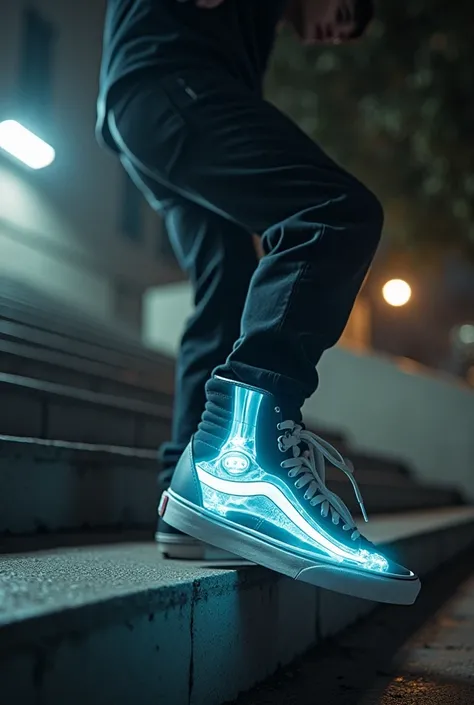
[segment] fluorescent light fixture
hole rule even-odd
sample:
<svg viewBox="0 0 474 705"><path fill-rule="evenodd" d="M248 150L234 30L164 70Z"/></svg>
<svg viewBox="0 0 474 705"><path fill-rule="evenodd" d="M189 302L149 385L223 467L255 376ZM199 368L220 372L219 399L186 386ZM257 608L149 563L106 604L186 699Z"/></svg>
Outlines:
<svg viewBox="0 0 474 705"><path fill-rule="evenodd" d="M10 119L0 122L0 148L8 153L29 167L36 170L44 168L50 165L55 160L55 150L43 140L15 120Z"/></svg>

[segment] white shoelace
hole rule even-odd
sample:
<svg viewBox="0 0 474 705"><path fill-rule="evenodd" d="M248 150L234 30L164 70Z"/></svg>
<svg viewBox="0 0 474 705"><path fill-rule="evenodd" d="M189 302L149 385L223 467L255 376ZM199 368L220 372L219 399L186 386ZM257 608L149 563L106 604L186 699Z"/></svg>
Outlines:
<svg viewBox="0 0 474 705"><path fill-rule="evenodd" d="M365 521L369 521L367 515L360 490L353 475L354 469L348 464L337 450L326 441L315 434L306 430L292 421L288 420L278 424L277 428L286 433L278 438L280 451L285 452L292 448L293 457L280 462L282 467L289 470L288 475L292 478L304 473L294 485L299 488L309 485L305 492L304 497L309 500L312 506L321 505L321 515L326 518L331 511L332 522L336 525L343 521L343 530L352 531L351 539L356 540L361 535L348 508L342 500L326 486L326 477L325 458L337 468L343 471L351 482ZM309 451L302 452L299 446L303 442L308 445Z"/></svg>

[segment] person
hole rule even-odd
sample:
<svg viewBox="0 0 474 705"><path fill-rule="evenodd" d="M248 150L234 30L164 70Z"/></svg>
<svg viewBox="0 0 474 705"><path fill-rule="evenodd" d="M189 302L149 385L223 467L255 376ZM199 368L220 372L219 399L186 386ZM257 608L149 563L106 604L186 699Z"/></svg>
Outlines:
<svg viewBox="0 0 474 705"><path fill-rule="evenodd" d="M160 499L157 540L169 557L208 557L213 546L217 557L233 555L318 586L382 602L413 604L421 586L415 573L394 562L361 535L345 503L325 485L325 459L345 473L352 483L366 519L362 498L351 468L335 449L304 427L300 408L318 386L317 364L324 351L338 342L378 245L384 220L381 205L372 192L337 164L284 114L263 98L262 81L280 23L286 19L305 43L342 43L363 35L374 10L366 0L107 0L96 132L102 144L117 153L125 170L150 203L162 215L177 258L192 282L196 309L186 325L177 362L175 407L171 442L161 450L164 471L170 484ZM252 236L259 236L264 256L258 259Z"/></svg>

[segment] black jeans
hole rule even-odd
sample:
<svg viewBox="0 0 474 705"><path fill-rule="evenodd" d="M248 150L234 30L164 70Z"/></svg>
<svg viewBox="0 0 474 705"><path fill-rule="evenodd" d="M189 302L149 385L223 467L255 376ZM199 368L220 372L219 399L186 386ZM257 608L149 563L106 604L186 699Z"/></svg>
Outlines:
<svg viewBox="0 0 474 705"><path fill-rule="evenodd" d="M200 70L196 67L165 75L151 70L136 78L109 118L111 131L121 151L123 164L154 208L163 213L176 255L191 279L195 294L196 309L185 330L177 364L176 399L172 443L164 452L164 460L172 464L197 427L205 404L204 385L214 368L221 375L237 379L302 403L318 386L316 366L323 352L335 344L341 335L378 244L383 222L382 208L373 193L335 163L287 117L222 69ZM258 264L250 234L260 234L265 255Z"/></svg>

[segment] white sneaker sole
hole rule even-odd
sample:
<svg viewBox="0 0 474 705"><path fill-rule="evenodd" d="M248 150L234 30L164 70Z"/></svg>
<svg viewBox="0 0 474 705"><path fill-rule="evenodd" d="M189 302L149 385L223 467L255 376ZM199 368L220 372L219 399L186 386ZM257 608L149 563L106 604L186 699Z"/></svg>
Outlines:
<svg viewBox="0 0 474 705"><path fill-rule="evenodd" d="M284 544L272 539L263 539L260 534L250 529L239 527L223 518L218 517L178 496L170 489L163 494L160 504L160 515L173 527L191 535L201 541L218 547L252 562L288 576L329 590L377 602L406 605L414 604L421 587L419 578L414 575L405 577L389 574L377 573L341 565L322 558L314 559L290 549Z"/></svg>
<svg viewBox="0 0 474 705"><path fill-rule="evenodd" d="M172 535L158 531L154 534L158 550L164 558L180 560L203 561L215 564L222 562L227 564L234 563L241 565L245 565L249 563L236 555L187 535L182 536Z"/></svg>

